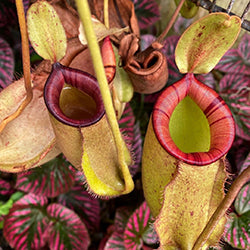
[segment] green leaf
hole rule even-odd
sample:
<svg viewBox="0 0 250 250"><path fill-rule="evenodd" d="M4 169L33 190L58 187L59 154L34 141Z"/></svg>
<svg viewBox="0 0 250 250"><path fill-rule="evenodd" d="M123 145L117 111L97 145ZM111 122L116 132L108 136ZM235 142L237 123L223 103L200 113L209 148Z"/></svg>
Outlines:
<svg viewBox="0 0 250 250"><path fill-rule="evenodd" d="M0 206L0 215L6 215L8 214L10 209L13 205L13 201L12 200L8 200L7 202L1 205Z"/></svg>
<svg viewBox="0 0 250 250"><path fill-rule="evenodd" d="M189 0L186 0L183 5L180 11L180 14L185 18L193 18L197 13L199 9L199 6L198 6ZM180 2L180 0L175 0L176 6L177 4L177 7Z"/></svg>
<svg viewBox="0 0 250 250"><path fill-rule="evenodd" d="M12 200L14 202L18 200L24 196L24 193L17 191L18 192L13 193L10 198L10 200Z"/></svg>
<svg viewBox="0 0 250 250"><path fill-rule="evenodd" d="M3 203L1 203L0 208L0 216L2 215L6 215L8 214L10 209L12 208L14 202L20 199L24 194L21 192L17 192L13 194L12 194L10 198L7 202Z"/></svg>
<svg viewBox="0 0 250 250"><path fill-rule="evenodd" d="M120 102L128 102L132 99L134 92L133 86L131 81L128 75L124 69L120 66L119 65L119 57L117 47L116 49L114 45L113 47L116 59L116 74L113 82L117 97Z"/></svg>
<svg viewBox="0 0 250 250"><path fill-rule="evenodd" d="M188 73L203 74L210 72L216 65L228 49L231 47L238 36L241 26L241 21L239 17L235 16L230 16L225 13L212 13L199 20L192 24L182 35L178 43L175 51L176 63L181 73Z"/></svg>
<svg viewBox="0 0 250 250"><path fill-rule="evenodd" d="M54 9L48 2L44 1L37 1L36 3L32 4L27 13L27 22L29 38L32 45L35 50L39 55L45 59L50 60L53 62L59 61L65 54L66 52L67 43L65 31L62 25L59 17Z"/></svg>

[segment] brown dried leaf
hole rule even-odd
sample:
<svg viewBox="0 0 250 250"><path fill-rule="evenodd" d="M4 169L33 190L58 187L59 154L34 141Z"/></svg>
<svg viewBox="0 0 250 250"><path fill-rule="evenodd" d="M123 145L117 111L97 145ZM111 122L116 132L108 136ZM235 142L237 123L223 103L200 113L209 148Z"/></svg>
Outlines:
<svg viewBox="0 0 250 250"><path fill-rule="evenodd" d="M79 19L77 11L70 6L67 2L66 0L52 0L50 3L55 9L57 13L58 14L63 26L64 27L67 38L71 38L79 36L78 35Z"/></svg>
<svg viewBox="0 0 250 250"><path fill-rule="evenodd" d="M104 39L105 37L113 35L119 35L130 30L128 29L130 28L126 27L121 29L119 28L113 28L107 29L105 25L99 21L99 20L92 16L92 20L93 26L97 39L98 42ZM79 39L83 45L87 45L87 40L85 36L84 28L82 24L83 23L80 23L79 30Z"/></svg>
<svg viewBox="0 0 250 250"><path fill-rule="evenodd" d="M161 52L162 45L157 42L155 42L145 50L139 53L139 40L137 36L133 34L129 34L122 39L120 44L119 51L119 55L121 56L122 64L125 70L128 74L133 84L135 92L148 94L156 92L162 89L165 85L167 81L168 77L168 73L166 56Z"/></svg>
<svg viewBox="0 0 250 250"><path fill-rule="evenodd" d="M134 7L133 3L129 0L110 0L109 3L109 24L110 28L124 28L128 26L130 28L130 32L136 34L138 37L140 33L137 19L135 14ZM91 8L91 13L97 17L102 23L104 22L103 17L103 0L89 0L90 10ZM118 43L125 34L121 34L123 35L116 36L112 36L113 41L114 40Z"/></svg>

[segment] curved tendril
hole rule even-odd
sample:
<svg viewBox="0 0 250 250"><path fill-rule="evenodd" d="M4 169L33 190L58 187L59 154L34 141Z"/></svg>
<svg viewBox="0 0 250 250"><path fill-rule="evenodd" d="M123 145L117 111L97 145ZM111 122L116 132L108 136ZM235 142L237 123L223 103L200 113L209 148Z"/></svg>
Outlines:
<svg viewBox="0 0 250 250"><path fill-rule="evenodd" d="M23 68L24 80L26 92L26 97L25 99L14 113L9 116L3 120L0 124L0 134L7 124L19 116L25 108L31 101L33 97L32 87L31 84L30 63L29 46L27 29L26 25L24 9L22 0L16 0L16 5L19 23L21 35L22 47L22 56Z"/></svg>
<svg viewBox="0 0 250 250"><path fill-rule="evenodd" d="M161 34L156 40L157 42L162 43L163 43L164 39L169 31L173 25L185 1L186 0L181 0L176 9L170 21L165 29Z"/></svg>

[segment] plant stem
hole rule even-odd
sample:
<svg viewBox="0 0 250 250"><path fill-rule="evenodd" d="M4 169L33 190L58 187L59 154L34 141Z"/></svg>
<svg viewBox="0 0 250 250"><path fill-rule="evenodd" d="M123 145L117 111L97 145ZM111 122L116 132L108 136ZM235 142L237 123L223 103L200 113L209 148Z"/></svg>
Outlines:
<svg viewBox="0 0 250 250"><path fill-rule="evenodd" d="M170 21L165 29L161 34L156 40L157 42L162 43L163 43L164 39L169 31L173 25L179 13L181 8L182 8L182 6L186 0L181 0L176 9Z"/></svg>
<svg viewBox="0 0 250 250"><path fill-rule="evenodd" d="M22 46L22 56L23 68L24 80L26 92L26 97L25 99L14 113L9 116L3 120L0 124L0 134L7 124L13 120L18 117L28 104L29 104L33 97L32 87L31 84L30 65L30 61L29 46L27 29L26 25L24 9L22 0L16 0L16 5L19 23L21 36Z"/></svg>
<svg viewBox="0 0 250 250"><path fill-rule="evenodd" d="M211 217L206 226L196 241L192 250L199 250L206 242L212 233L220 219L226 214L226 212L233 202L244 184L250 180L250 166L242 172L235 180L231 186L227 194L222 201L219 206Z"/></svg>
<svg viewBox="0 0 250 250"><path fill-rule="evenodd" d="M125 189L122 193L127 193L133 190L134 184L129 172L125 156L125 144L121 135L115 112L113 106L112 100L105 72L103 64L100 50L95 33L93 28L89 6L87 0L76 0L77 8L83 25L90 52L97 79L99 83L101 93L106 113L113 135L117 149L118 159L125 183Z"/></svg>
<svg viewBox="0 0 250 250"><path fill-rule="evenodd" d="M107 29L109 29L109 16L108 5L108 1L110 0L104 0L104 23Z"/></svg>

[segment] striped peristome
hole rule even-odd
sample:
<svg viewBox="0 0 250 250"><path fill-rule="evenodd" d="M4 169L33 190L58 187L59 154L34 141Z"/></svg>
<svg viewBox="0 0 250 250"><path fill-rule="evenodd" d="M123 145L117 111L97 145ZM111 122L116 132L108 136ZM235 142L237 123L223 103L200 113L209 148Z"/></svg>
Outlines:
<svg viewBox="0 0 250 250"><path fill-rule="evenodd" d="M155 133L160 143L165 150L174 157L183 161L189 164L201 166L213 163L214 162L226 154L230 148L234 139L235 133L235 127L232 115L229 109L222 98L213 90L197 80L192 73L188 73L179 81L172 85L163 92L158 99L154 108L152 116L153 125ZM169 130L169 121L172 113L180 101L186 97L188 96L198 105L205 115L208 121L210 127L211 141L210 150L206 152L184 153L177 147L171 137Z"/></svg>

